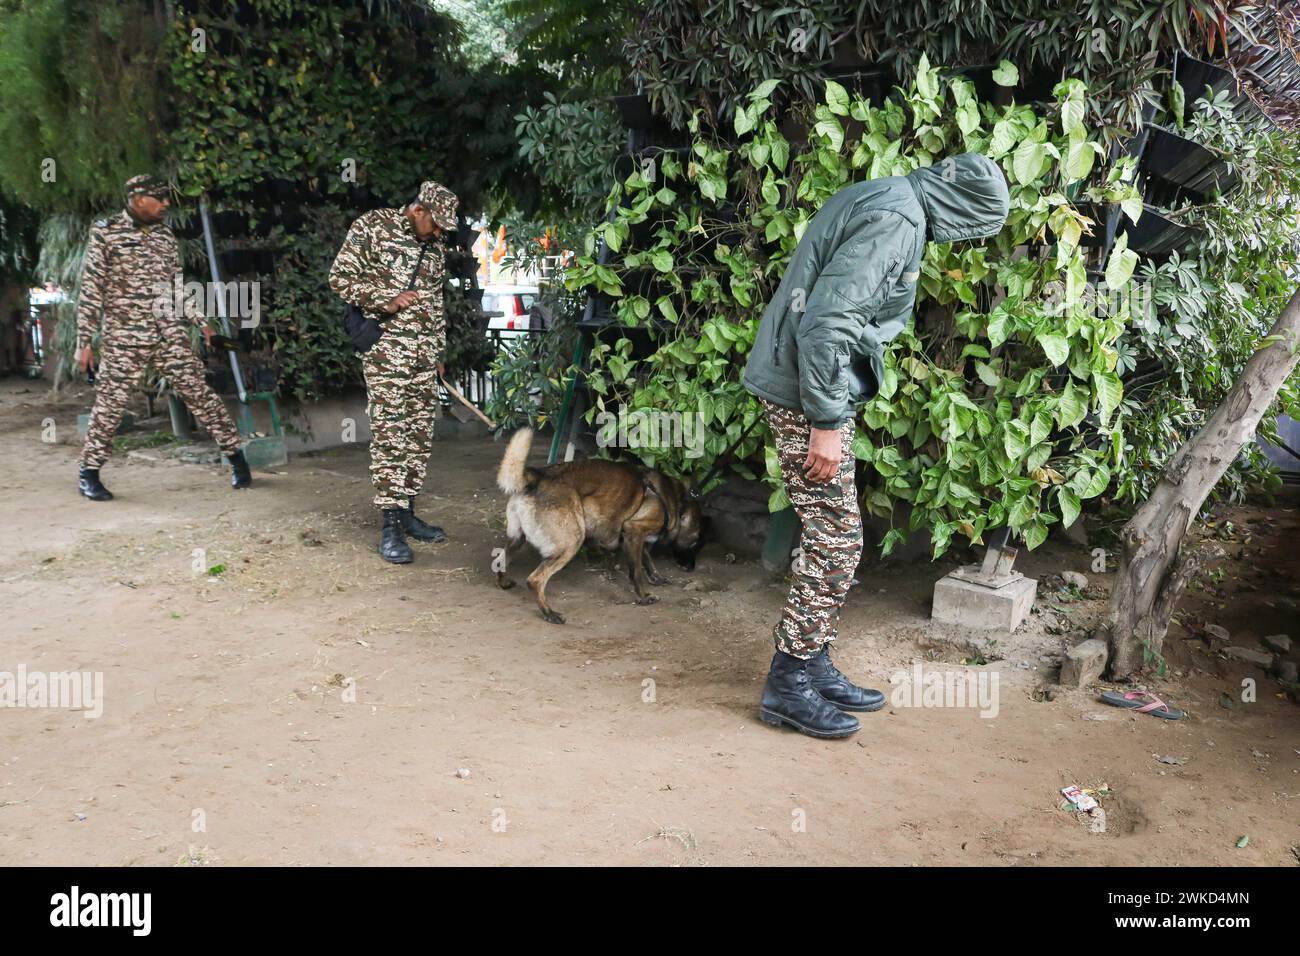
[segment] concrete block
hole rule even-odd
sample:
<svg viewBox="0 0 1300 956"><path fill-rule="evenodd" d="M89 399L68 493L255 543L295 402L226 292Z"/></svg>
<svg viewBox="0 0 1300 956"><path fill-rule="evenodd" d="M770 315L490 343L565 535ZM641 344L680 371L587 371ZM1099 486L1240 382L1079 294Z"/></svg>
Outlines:
<svg viewBox="0 0 1300 956"><path fill-rule="evenodd" d="M288 455L284 439L278 435L247 439L242 447L250 468L263 469L288 464Z"/></svg>
<svg viewBox="0 0 1300 956"><path fill-rule="evenodd" d="M1020 577L999 588L989 588L949 574L935 583L932 619L981 630L1013 631L1028 615L1034 603L1037 581L1026 577Z"/></svg>
<svg viewBox="0 0 1300 956"><path fill-rule="evenodd" d="M122 434L132 429L135 424L134 416L129 412L124 412L121 422L117 430L117 434ZM90 417L90 413L85 413L78 416L78 433L83 440L87 434Z"/></svg>
<svg viewBox="0 0 1300 956"><path fill-rule="evenodd" d="M1073 688L1082 688L1100 678L1108 659L1108 649L1106 643L1100 639L1093 638L1084 641L1067 651L1062 666L1059 683L1063 686Z"/></svg>

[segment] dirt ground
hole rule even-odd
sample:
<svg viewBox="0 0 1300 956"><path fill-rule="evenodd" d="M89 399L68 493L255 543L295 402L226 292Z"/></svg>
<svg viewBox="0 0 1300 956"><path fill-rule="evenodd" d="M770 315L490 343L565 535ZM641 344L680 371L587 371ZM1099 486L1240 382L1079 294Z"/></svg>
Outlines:
<svg viewBox="0 0 1300 956"><path fill-rule="evenodd" d="M569 624L543 623L526 589L498 591L488 569L504 520L493 474L503 446L490 440L438 443L423 511L447 527L449 543L416 546L416 563L396 568L378 560L363 448L295 458L236 494L223 467L117 455L102 474L118 500L96 505L75 495L76 415L89 405L88 391L52 398L43 382L0 381L0 598L5 603L0 671L102 671L103 716L56 709L0 708L0 864L451 864L1296 865L1300 834L1300 711L1261 670L1224 660L1200 633L1204 621L1222 623L1237 645L1288 630L1296 641L1298 503L1236 509L1213 529L1224 575L1189 598L1169 641L1170 677L1153 686L1191 717L1174 723L1097 704L1097 688L1044 695L1062 656L1103 606L1111 575L1091 573L1087 547L1053 540L1018 565L1040 581L1037 615L1000 640L929 624L931 585L952 564L864 565L846 610L835 659L846 672L891 693L890 676L913 667L999 674L998 716L988 719L975 708L887 706L846 741L817 741L760 724L755 711L786 583L710 544L693 575L673 569L656 606L634 606L623 575L610 576L603 561L578 559L552 582L551 598ZM1061 805L1060 787L1105 788L1106 833L1091 833ZM1082 596L1058 585L1063 569L1089 574ZM1241 701L1243 677L1258 681L1257 701ZM512 570L522 578L534 560L526 551Z"/></svg>

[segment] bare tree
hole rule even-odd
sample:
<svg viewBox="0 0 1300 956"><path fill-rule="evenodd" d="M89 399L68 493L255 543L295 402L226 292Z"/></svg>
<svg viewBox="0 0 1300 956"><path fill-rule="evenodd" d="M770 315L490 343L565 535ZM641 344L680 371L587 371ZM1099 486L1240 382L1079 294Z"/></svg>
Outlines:
<svg viewBox="0 0 1300 956"><path fill-rule="evenodd" d="M1117 679L1131 678L1150 660L1160 655L1169 622L1178 600L1197 567L1196 559L1180 552L1183 538L1211 491L1244 446L1255 435L1255 429L1300 359L1300 288L1292 296L1262 345L1250 358L1224 401L1202 429L1178 449L1155 489L1122 530L1122 549L1107 622L1110 652L1110 677Z"/></svg>

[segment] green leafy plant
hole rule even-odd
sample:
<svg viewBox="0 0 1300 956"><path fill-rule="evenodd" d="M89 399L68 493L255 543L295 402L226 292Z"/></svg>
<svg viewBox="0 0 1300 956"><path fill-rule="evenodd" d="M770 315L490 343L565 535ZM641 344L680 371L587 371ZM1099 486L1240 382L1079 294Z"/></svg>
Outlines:
<svg viewBox="0 0 1300 956"><path fill-rule="evenodd" d="M647 332L653 348L639 357L629 336L594 346L588 383L596 397L592 415L617 407L699 414L708 430L703 459L690 459L683 448L642 449L646 462L679 474L702 473L760 412L738 381L762 310L807 224L824 201L853 180L905 174L958 151L982 152L1003 166L1011 186L1011 213L1003 233L984 245L930 244L922 267L917 320L887 351L881 392L862 408L853 452L866 466L860 489L864 511L893 520L911 513L882 540L887 554L913 531L928 530L938 557L958 535L977 543L988 529L1007 525L1032 548L1043 541L1052 523L1076 521L1084 501L1102 494L1124 462L1122 395L1115 344L1127 320L1127 307L1099 310L1089 295L1085 236L1096 226L1074 203L1118 203L1130 217L1141 214L1130 163L1101 167L1102 149L1084 122L1086 87L1075 78L1058 83L1050 112L1019 105L996 106L978 101L970 81L943 76L922 57L913 82L879 108L832 81L806 121L808 140L802 149L785 137L772 103L778 80L761 83L736 109L729 141L707 132L697 113L690 126L695 139L686 155L660 153L650 179L638 168L619 187L614 217L598 231L616 258L607 265L595 261L595 232L568 277L570 288L591 287L610 297L618 324ZM787 504L771 448L759 470L750 464L766 437L757 427L738 450L740 475L762 473L773 488L772 509ZM1121 239L1102 268L1112 289L1127 284L1139 260ZM1003 65L1003 82L1014 82L1014 67Z"/></svg>
<svg viewBox="0 0 1300 956"><path fill-rule="evenodd" d="M573 353L577 339L575 321L582 308L577 297L566 294L563 288L544 290L539 302L555 317L550 331L505 340L504 347L492 363L493 392L486 406L486 413L504 431L520 427L543 427L556 415L560 407L572 367Z"/></svg>
<svg viewBox="0 0 1300 956"><path fill-rule="evenodd" d="M1120 506L1107 517L1108 525L1122 523L1133 506L1146 498L1171 456L1224 400L1245 363L1259 345L1294 288L1300 245L1293 223L1300 217L1300 147L1294 136L1268 124L1249 124L1238 117L1225 93L1190 104L1184 133L1216 154L1237 181L1225 194L1187 203L1170 215L1192 229L1193 241L1162 263L1144 262L1135 278L1151 290L1152 309L1137 311L1118 344L1125 387L1126 454L1133 464L1116 477L1115 498ZM1227 471L1214 493L1221 500L1240 501L1253 489L1276 490L1281 480L1257 444L1249 443ZM1276 440L1276 414L1300 415L1300 383L1295 376L1282 387L1272 412L1261 420L1260 437Z"/></svg>

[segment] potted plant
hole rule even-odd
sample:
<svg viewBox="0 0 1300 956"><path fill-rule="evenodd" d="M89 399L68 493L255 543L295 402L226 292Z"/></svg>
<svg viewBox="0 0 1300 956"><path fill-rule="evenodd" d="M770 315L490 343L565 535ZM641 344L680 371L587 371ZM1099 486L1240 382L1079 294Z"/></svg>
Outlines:
<svg viewBox="0 0 1300 956"><path fill-rule="evenodd" d="M1085 200L1074 204L1075 210L1092 221L1091 233L1083 235L1080 240L1081 245L1090 248L1108 248L1110 244L1110 237L1115 231L1117 224L1116 217L1121 213L1118 204Z"/></svg>
<svg viewBox="0 0 1300 956"><path fill-rule="evenodd" d="M653 125L653 117L648 96L644 93L614 96L614 103L624 127L630 130L649 130Z"/></svg>
<svg viewBox="0 0 1300 956"><path fill-rule="evenodd" d="M1230 71L1222 67L1198 59L1180 51L1176 55L1174 70L1175 79L1184 90L1186 101L1190 103L1205 95L1208 86L1210 98L1221 91L1235 88L1236 82Z"/></svg>
<svg viewBox="0 0 1300 956"><path fill-rule="evenodd" d="M1190 240L1192 230L1176 221L1158 207L1144 203L1143 212L1136 224L1125 218L1120 225L1120 232L1128 235L1128 247L1136 252L1150 256L1164 255L1182 247Z"/></svg>
<svg viewBox="0 0 1300 956"><path fill-rule="evenodd" d="M1168 182L1205 196L1217 190L1225 191L1235 184L1236 179L1229 166L1218 154L1204 146L1163 127L1153 125L1150 138L1143 152L1142 161L1143 170Z"/></svg>
<svg viewBox="0 0 1300 956"><path fill-rule="evenodd" d="M858 69L842 72L827 70L818 86L817 96L823 96L825 80L832 80L844 87L848 93L860 96L874 106L878 107L882 106L895 80L893 73L888 69L879 68L875 69Z"/></svg>

